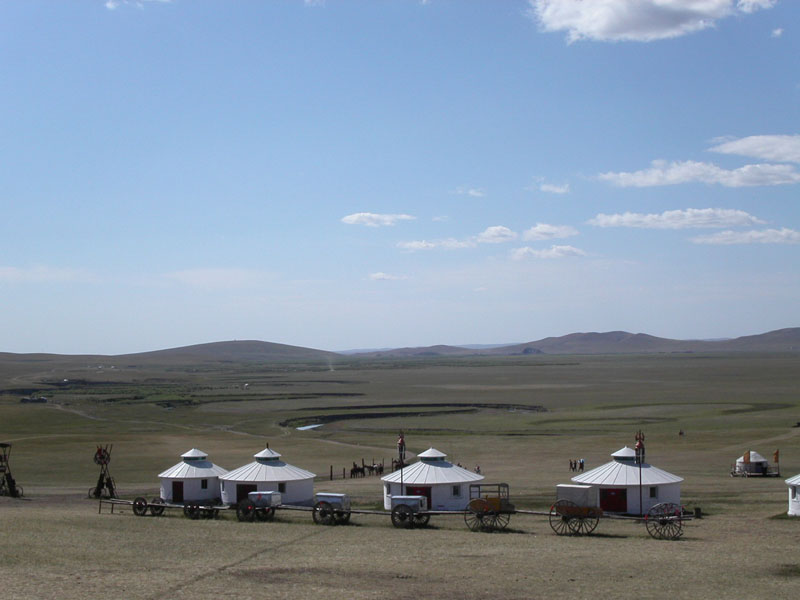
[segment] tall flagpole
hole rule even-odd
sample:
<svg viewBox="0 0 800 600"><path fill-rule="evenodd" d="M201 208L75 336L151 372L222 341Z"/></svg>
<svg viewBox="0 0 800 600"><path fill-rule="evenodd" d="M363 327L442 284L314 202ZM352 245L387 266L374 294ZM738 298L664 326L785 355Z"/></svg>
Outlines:
<svg viewBox="0 0 800 600"><path fill-rule="evenodd" d="M640 429L635 436L636 442L635 448L636 454L636 460L638 464L639 472L639 490L640 512L640 516L644 515L643 506L642 481L642 464L645 458L645 452L644 441L645 437L642 431Z"/></svg>
<svg viewBox="0 0 800 600"><path fill-rule="evenodd" d="M398 448L398 456L400 464L401 476L401 483L400 496L405 495L404 488L404 477L405 445L404 435L401 429L399 436L397 444Z"/></svg>

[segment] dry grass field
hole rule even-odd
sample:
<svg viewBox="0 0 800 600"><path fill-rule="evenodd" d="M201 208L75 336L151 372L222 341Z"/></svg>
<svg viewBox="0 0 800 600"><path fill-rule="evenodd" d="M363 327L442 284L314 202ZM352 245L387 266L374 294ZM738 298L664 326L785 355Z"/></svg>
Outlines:
<svg viewBox="0 0 800 600"><path fill-rule="evenodd" d="M782 480L800 471L800 357L796 355L723 355L583 356L445 359L361 362L345 359L334 365L228 365L207 367L49 364L0 366L0 440L13 443L11 462L16 480L25 487L25 499L0 498L0 574L5 598L289 598L486 598L580 598L594 596L653 598L705 598L724 592L739 598L790 598L800 586L800 519L786 518L787 488ZM203 448L214 462L230 469L246 463L267 442L291 463L319 473L315 489L350 493L355 506L377 508L382 497L378 478L326 481L331 464L339 471L354 461L392 458L397 431L403 428L412 453L434 446L469 468L479 463L488 481L508 481L516 506L544 510L553 502L555 484L569 482L568 459L585 457L587 470L607 461L611 452L632 443L636 429L646 431L648 462L683 477L682 497L689 510L700 507L706 517L686 523L684 538L674 542L651 540L642 524L602 520L592 537L556 537L543 517L515 515L506 533L470 533L460 516L435 517L425 530L396 530L384 516L355 516L350 526L315 527L308 514L280 511L273 523L240 523L229 513L210 521L189 521L178 513L138 519L128 510L98 513L98 503L85 498L98 473L91 458L96 444L113 444L111 470L123 498L157 494L157 475L191 447ZM780 447L783 478L729 478L730 463L750 448L770 457ZM33 393L48 396L47 404L20 404L19 397ZM318 430L297 431L297 424L325 422Z"/></svg>

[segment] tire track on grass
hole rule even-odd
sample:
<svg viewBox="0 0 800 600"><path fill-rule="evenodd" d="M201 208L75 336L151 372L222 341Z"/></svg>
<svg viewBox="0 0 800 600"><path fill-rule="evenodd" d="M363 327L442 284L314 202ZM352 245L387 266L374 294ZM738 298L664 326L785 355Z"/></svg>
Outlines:
<svg viewBox="0 0 800 600"><path fill-rule="evenodd" d="M161 590L156 594L148 597L147 600L161 600L182 591L186 588L210 578L214 577L248 562L252 561L260 555L293 545L311 538L322 535L334 529L333 527L320 527L318 530L291 540L262 548L240 559L198 575L194 575L177 584L171 586L165 590Z"/></svg>

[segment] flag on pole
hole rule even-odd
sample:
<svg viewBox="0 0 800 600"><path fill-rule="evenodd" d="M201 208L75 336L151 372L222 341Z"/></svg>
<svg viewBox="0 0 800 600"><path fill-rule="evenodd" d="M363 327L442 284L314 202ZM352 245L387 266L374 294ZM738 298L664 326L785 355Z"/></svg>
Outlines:
<svg viewBox="0 0 800 600"><path fill-rule="evenodd" d="M750 464L750 451L747 451L743 456L743 462L746 464Z"/></svg>
<svg viewBox="0 0 800 600"><path fill-rule="evenodd" d="M779 449L776 449L776 450L773 455L774 462L777 463L779 462Z"/></svg>

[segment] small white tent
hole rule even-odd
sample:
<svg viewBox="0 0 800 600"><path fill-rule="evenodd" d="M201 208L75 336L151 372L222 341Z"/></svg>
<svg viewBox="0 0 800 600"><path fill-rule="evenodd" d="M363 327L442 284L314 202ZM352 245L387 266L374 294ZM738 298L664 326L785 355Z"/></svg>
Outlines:
<svg viewBox="0 0 800 600"><path fill-rule="evenodd" d="M275 491L281 493L281 504L308 505L313 504L313 486L315 474L287 463L281 460L281 454L267 448L253 456L256 460L230 472L220 478L222 487L221 491L223 504L234 504L246 498L250 491Z"/></svg>
<svg viewBox="0 0 800 600"><path fill-rule="evenodd" d="M789 500L788 515L796 516L800 516L800 474L784 481L789 487Z"/></svg>
<svg viewBox="0 0 800 600"><path fill-rule="evenodd" d="M768 460L756 451L748 451L736 460L735 466L732 475L766 475L768 472Z"/></svg>
<svg viewBox="0 0 800 600"><path fill-rule="evenodd" d="M435 449L431 448L418 455L419 461L382 477L384 484L384 509L392 510L392 496L413 495L426 496L429 510L464 510L469 501L469 484L484 480L483 476L453 464L445 460L446 455Z"/></svg>
<svg viewBox="0 0 800 600"><path fill-rule="evenodd" d="M592 470L572 478L572 482L599 488L599 503L604 512L636 514L646 514L648 510L657 504L666 502L680 504L680 483L684 479L644 462L640 465L636 461L636 451L626 446L611 455L614 460ZM641 511L640 508L640 490L641 492Z"/></svg>
<svg viewBox="0 0 800 600"><path fill-rule="evenodd" d="M219 477L228 471L207 460L208 455L202 451L195 448L181 455L182 461L159 474L160 482L160 497L167 502L184 503L203 501L218 501L220 497L220 486Z"/></svg>

